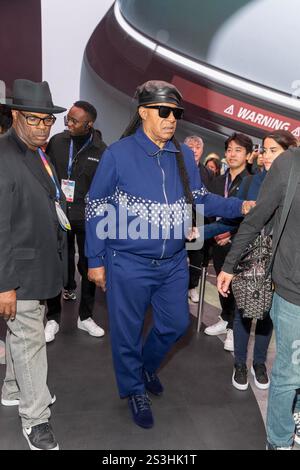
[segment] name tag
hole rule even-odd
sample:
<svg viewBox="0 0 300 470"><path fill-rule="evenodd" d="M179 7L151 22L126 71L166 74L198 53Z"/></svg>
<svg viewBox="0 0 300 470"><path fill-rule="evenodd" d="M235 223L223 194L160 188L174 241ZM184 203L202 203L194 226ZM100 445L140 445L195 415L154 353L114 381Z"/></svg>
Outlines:
<svg viewBox="0 0 300 470"><path fill-rule="evenodd" d="M75 181L62 179L61 183L61 187L64 194L66 198L67 202L73 202L74 200L75 185Z"/></svg>
<svg viewBox="0 0 300 470"><path fill-rule="evenodd" d="M60 205L59 202L55 201L55 206L58 219L60 225L63 230L68 231L66 230L71 230L71 226L69 221L66 215Z"/></svg>

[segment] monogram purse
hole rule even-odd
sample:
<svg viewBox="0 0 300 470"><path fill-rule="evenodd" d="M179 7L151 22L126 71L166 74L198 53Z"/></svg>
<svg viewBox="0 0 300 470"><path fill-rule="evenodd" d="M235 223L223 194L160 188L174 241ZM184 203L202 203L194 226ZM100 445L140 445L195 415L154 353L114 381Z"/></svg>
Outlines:
<svg viewBox="0 0 300 470"><path fill-rule="evenodd" d="M232 291L237 305L243 317L262 320L268 313L272 305L273 289L270 270L268 269L270 265L272 257L272 237L261 234L252 242L251 242L241 257L234 269L235 276L232 281Z"/></svg>

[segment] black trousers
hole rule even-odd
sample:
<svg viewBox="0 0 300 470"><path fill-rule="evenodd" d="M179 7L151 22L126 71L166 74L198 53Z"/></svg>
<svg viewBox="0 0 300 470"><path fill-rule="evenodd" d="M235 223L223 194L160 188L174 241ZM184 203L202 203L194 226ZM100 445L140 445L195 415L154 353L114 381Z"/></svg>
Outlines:
<svg viewBox="0 0 300 470"><path fill-rule="evenodd" d="M79 257L77 266L81 277L81 295L79 309L79 316L82 321L93 316L93 311L95 299L95 284L89 281L87 276L88 266L84 251L85 239L85 221L70 221L72 230L68 232L68 285L64 287L67 290L75 290L76 286L75 273L76 269L75 264L75 254L76 250L75 245L75 240L77 243ZM58 296L47 300L48 311L47 312L47 320L56 320L59 324L61 313L61 292Z"/></svg>
<svg viewBox="0 0 300 470"><path fill-rule="evenodd" d="M189 289L192 289L198 286L199 281L201 273L200 268L208 266L209 260L211 256L211 240L205 240L203 247L199 250L188 250L189 264L190 264L189 269Z"/></svg>
<svg viewBox="0 0 300 470"><path fill-rule="evenodd" d="M225 298L219 294L219 297L222 309L221 318L228 323L227 327L233 330L233 324L235 308L235 300L231 291L227 298ZM214 243L212 250L212 257L215 271L217 275L221 272L225 259L231 248L231 243L224 246L220 246Z"/></svg>

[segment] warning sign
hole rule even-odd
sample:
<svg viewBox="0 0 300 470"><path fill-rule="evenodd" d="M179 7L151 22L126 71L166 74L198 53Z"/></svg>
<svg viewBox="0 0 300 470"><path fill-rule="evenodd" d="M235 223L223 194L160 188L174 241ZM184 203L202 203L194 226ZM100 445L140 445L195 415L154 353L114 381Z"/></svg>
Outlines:
<svg viewBox="0 0 300 470"><path fill-rule="evenodd" d="M178 87L182 93L185 101L216 114L224 118L230 119L234 121L243 123L256 128L267 131L280 130L287 130L292 132L295 137L300 137L300 120L298 121L289 117L279 114L270 111L230 97L218 92L213 91L203 86L199 85L181 77L175 76L172 81L176 87Z"/></svg>
<svg viewBox="0 0 300 470"><path fill-rule="evenodd" d="M299 138L300 136L300 127L297 128L292 131L292 134L297 138Z"/></svg>
<svg viewBox="0 0 300 470"><path fill-rule="evenodd" d="M234 113L234 105L232 105L230 106L224 110L224 114L225 113L229 115L233 115Z"/></svg>

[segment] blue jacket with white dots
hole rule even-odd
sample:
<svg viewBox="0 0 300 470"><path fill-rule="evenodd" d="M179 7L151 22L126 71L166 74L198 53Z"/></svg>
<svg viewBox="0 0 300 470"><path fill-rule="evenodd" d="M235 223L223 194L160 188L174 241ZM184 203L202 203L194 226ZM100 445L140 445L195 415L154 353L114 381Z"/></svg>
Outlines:
<svg viewBox="0 0 300 470"><path fill-rule="evenodd" d="M185 202L184 192L176 160L177 149L171 140L161 149L149 139L140 126L136 133L113 144L105 151L96 172L89 192L86 213L86 251L89 267L97 267L102 266L107 247L119 251L124 251L153 259L170 258L184 248L187 228L192 226L191 213ZM199 171L195 163L192 151L185 145L180 145L189 179L190 188L198 211L203 212L204 204L204 215L231 218L241 217L242 201L236 198L225 198L208 192L201 182Z"/></svg>

